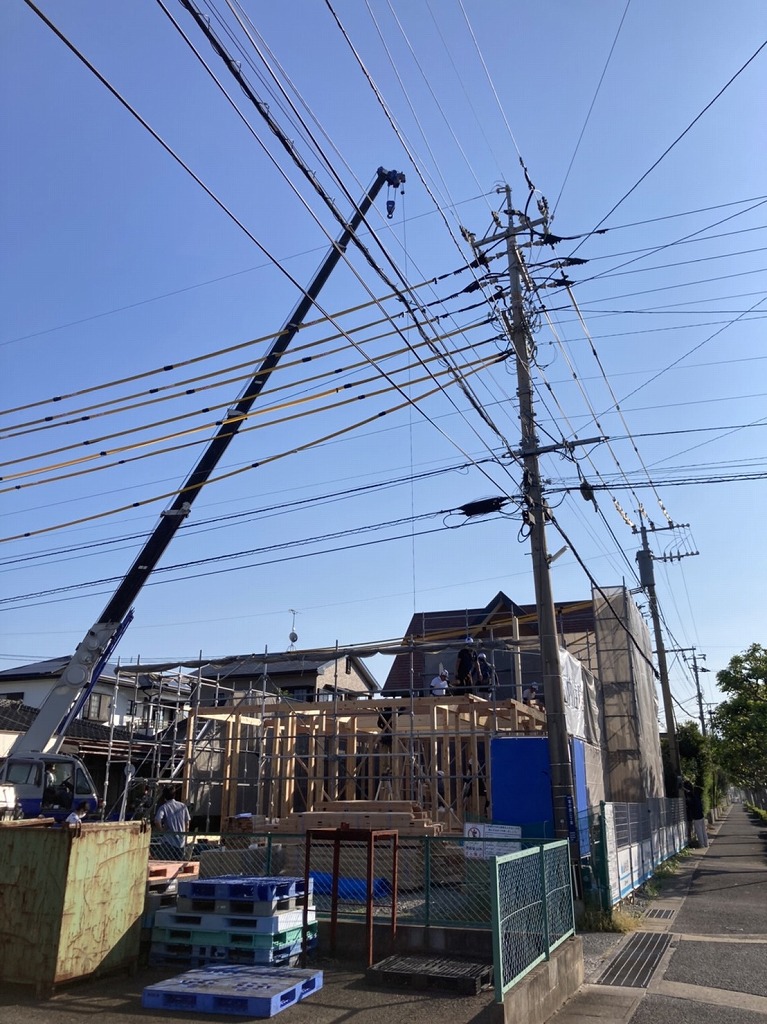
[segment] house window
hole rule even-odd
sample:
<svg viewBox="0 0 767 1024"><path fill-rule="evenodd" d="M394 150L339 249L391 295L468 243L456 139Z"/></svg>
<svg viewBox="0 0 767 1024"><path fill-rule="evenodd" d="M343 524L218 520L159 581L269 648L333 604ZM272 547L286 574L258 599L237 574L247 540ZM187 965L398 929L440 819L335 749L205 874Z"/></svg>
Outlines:
<svg viewBox="0 0 767 1024"><path fill-rule="evenodd" d="M108 694L102 694L94 692L88 697L81 716L85 719L98 722L108 722L110 715L110 698Z"/></svg>
<svg viewBox="0 0 767 1024"><path fill-rule="evenodd" d="M0 693L0 699L23 702L25 696L23 691L16 691L14 692Z"/></svg>

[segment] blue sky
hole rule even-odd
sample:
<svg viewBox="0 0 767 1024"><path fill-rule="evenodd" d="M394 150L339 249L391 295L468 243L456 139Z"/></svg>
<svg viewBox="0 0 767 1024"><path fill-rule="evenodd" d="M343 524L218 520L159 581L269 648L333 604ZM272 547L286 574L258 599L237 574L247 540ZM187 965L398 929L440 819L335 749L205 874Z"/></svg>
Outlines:
<svg viewBox="0 0 767 1024"><path fill-rule="evenodd" d="M532 4L443 0L210 4L199 1L244 67L252 85L345 216L382 164L408 175L391 221L380 197L366 237L381 267L389 256L436 320L432 330L463 368L502 347L484 309L462 310L482 293L448 298L472 280L464 267L472 257L459 228L485 235L503 202L495 189L507 180L520 207L528 198L519 158L556 215L550 229L562 237L609 229L529 256L533 262L576 254L590 262L568 270L590 343L564 289L540 290L547 311L537 322L537 409L544 440L609 435L611 443L578 449L579 471L595 486L601 515L579 496L577 465L554 454L542 462L557 520L573 545L552 567L555 601L579 600L591 592L580 558L600 585L633 585L637 538L615 509L613 497L636 524L639 501L656 525L691 524L653 537L656 555L700 554L655 565L669 647L698 648L713 673L752 642L762 641L764 461L764 344L767 206L764 107L767 49L762 51L607 219L603 220L767 39L765 6L745 0L724 13L712 0L674 5L653 1ZM2 661L5 667L71 651L100 611L166 502L192 466L218 412L237 397L266 341L153 376L146 372L268 336L281 326L300 294L289 278L307 284L338 227L176 0L166 6L247 119L246 127L157 2L40 1L41 9L247 229L254 241L114 98L22 0L0 7L3 180L2 473L1 536L35 535L3 543ZM518 493L520 473L497 453L519 443L511 362L484 367L467 378L496 428L485 425L455 383L437 389L407 348L421 339L390 300L385 282L354 252L322 292L316 325L299 336L316 358L281 370L260 405L264 410L229 448L222 472L262 463L210 486L141 597L119 654L144 661L286 649L294 611L300 646L360 643L400 636L414 610L484 605L500 588L521 604L534 600L528 547L514 513L467 523L451 510L475 498ZM216 371L227 382L208 392L150 404L147 392ZM671 655L674 695L693 714L691 673ZM83 455L123 445L128 462L96 471ZM266 63L311 125L316 147L295 123ZM717 700L712 674L702 677L707 700ZM318 397L340 379L357 387ZM393 371L402 391L392 390L379 368ZM193 425L197 433L160 440ZM52 398L97 387L75 399ZM552 529L549 550L563 546Z"/></svg>

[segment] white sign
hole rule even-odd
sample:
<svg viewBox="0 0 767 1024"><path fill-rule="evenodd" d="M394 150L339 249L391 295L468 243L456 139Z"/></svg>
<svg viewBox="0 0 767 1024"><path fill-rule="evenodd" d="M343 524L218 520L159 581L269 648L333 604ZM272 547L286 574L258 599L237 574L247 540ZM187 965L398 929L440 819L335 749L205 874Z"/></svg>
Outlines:
<svg viewBox="0 0 767 1024"><path fill-rule="evenodd" d="M484 822L466 822L464 826L464 838L474 841L464 843L464 854L469 859L486 859L510 853L517 852L521 849L521 827L509 825Z"/></svg>

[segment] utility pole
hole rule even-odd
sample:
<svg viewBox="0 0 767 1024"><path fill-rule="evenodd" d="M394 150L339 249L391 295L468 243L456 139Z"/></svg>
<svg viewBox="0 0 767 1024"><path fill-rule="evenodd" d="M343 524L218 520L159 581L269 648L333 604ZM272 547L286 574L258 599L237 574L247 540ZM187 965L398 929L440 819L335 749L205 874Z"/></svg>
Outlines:
<svg viewBox="0 0 767 1024"><path fill-rule="evenodd" d="M704 711L701 687L699 677L699 672L710 672L708 668L702 666L698 666L696 655L696 648L692 646L692 654L693 670L695 681L702 735L707 737L707 728ZM706 654L700 654L701 660L706 660Z"/></svg>
<svg viewBox="0 0 767 1024"><path fill-rule="evenodd" d="M699 719L703 736L707 736L707 725L705 719L703 702L699 676L699 672L710 672L708 668L698 665L696 655L698 650L693 646L689 648L675 648L666 653L681 654L692 653L692 665L696 689L698 707L699 711ZM706 655L701 653L700 660L706 660Z"/></svg>
<svg viewBox="0 0 767 1024"><path fill-rule="evenodd" d="M505 240L507 253L511 294L511 310L502 314L516 355L517 391L520 408L523 473L522 489L525 506L525 521L530 535L542 669L542 680L546 709L555 833L558 838L570 838L572 855L577 856L577 833L575 829L573 773L567 729L559 645L549 569L545 530L548 514L543 494L538 458L540 452L535 426L531 372L531 355L530 332L524 309L522 286L524 266L516 240L517 235L543 222L544 218L532 222L512 209L510 186L505 186L507 228L481 240L470 239L476 248Z"/></svg>
<svg viewBox="0 0 767 1024"><path fill-rule="evenodd" d="M666 652L663 639L656 590L653 564L655 557L650 550L648 540L648 532L642 517L640 529L642 548L635 554L639 570L640 582L648 597L654 630L662 696L663 700L670 762L674 778L671 795L678 798L680 790L681 767L666 657ZM651 523L651 529L655 532L668 529L675 529L688 524L671 524L667 527L656 527ZM678 560L686 555L679 555L662 556L661 560Z"/></svg>

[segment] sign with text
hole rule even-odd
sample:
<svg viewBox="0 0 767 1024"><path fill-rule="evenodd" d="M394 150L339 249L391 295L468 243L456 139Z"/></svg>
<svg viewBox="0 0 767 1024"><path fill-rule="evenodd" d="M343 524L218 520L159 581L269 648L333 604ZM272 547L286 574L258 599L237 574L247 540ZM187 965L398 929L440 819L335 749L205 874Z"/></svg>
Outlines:
<svg viewBox="0 0 767 1024"><path fill-rule="evenodd" d="M465 822L464 827L464 837L472 842L464 842L464 854L469 859L486 859L510 853L517 852L521 849L521 826L516 826L483 822Z"/></svg>

